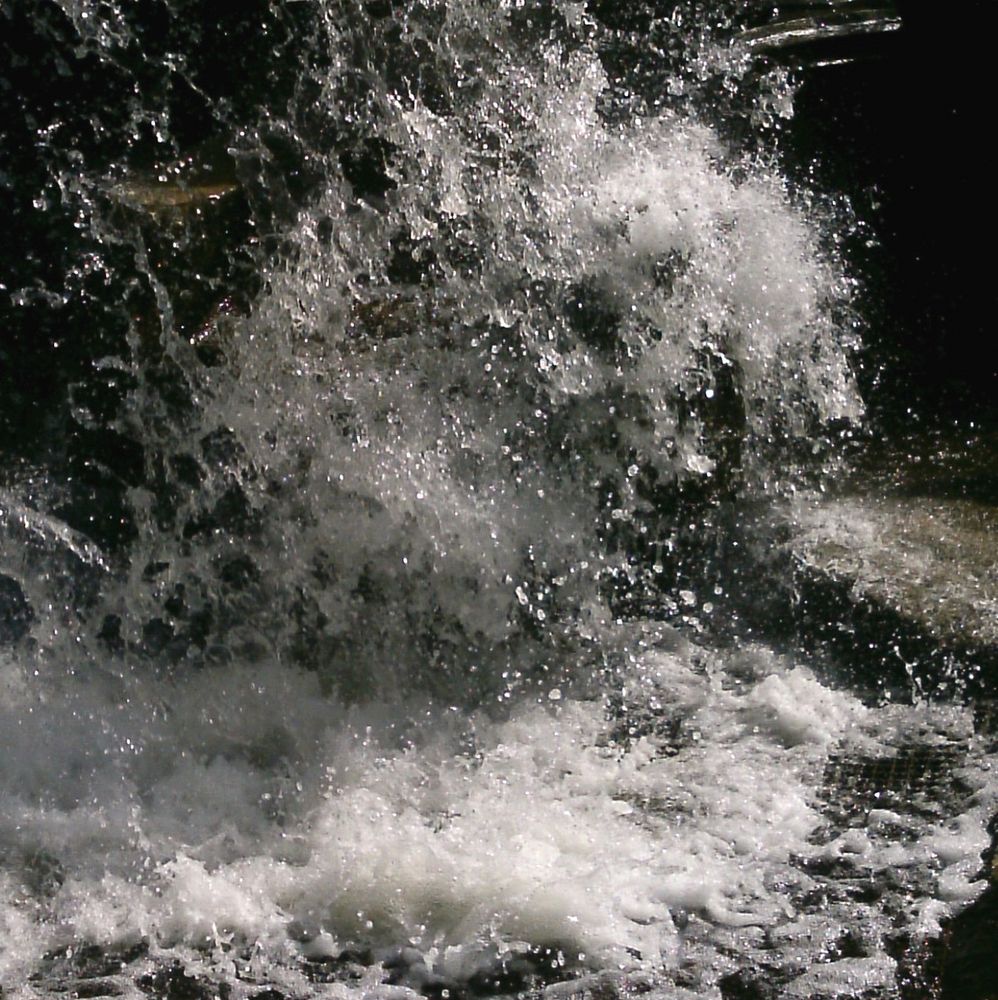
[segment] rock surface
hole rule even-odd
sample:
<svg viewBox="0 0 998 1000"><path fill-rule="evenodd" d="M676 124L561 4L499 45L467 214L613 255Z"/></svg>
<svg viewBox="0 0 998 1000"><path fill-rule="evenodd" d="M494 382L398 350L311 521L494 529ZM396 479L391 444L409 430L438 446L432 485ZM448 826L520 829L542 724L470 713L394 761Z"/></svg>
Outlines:
<svg viewBox="0 0 998 1000"><path fill-rule="evenodd" d="M890 452L872 452L857 462L834 493L798 500L787 514L793 533L787 545L793 563L797 590L795 615L804 638L829 646L836 654L856 663L857 672L869 675L872 661L879 661L881 682L886 688L909 687L914 695L994 693L998 675L998 500L993 441L975 437L949 447L934 439L912 442Z"/></svg>
<svg viewBox="0 0 998 1000"><path fill-rule="evenodd" d="M881 605L944 646L955 650L991 652L998 641L998 512L994 507L962 499L939 500L893 496L873 499L846 497L798 507L795 515L801 529L793 549L802 568L848 584L855 598Z"/></svg>

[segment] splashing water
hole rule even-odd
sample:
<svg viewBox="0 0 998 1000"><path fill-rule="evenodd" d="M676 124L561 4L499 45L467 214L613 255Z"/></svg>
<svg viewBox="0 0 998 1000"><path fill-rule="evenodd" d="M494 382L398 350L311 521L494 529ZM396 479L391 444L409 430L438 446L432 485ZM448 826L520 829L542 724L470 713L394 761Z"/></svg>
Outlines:
<svg viewBox="0 0 998 1000"><path fill-rule="evenodd" d="M553 43L523 52L506 37L466 37L483 12L459 5L447 8L446 45L477 66L474 80L458 71L444 114L376 79L377 138L388 150L380 196L363 197L333 170L286 235L290 249L265 274L266 291L225 336L223 365L191 374L200 405L183 439L163 442L166 465L202 463L200 488L168 512L175 537L155 533L133 567L164 566L151 600L180 585L195 592L206 565L238 563L268 590L244 643L271 651L285 639L287 617L322 622L310 659L339 686L397 685L413 673L424 683L465 684L469 666L491 679L548 653L544 638L577 628L612 574L640 577L647 552L672 528L656 522L657 495L677 487L725 490L724 477L766 478L764 450L778 440L804 438L825 421L857 417L858 405L829 306L842 292L804 216L790 205L783 180L750 163L730 162L709 129L666 112L619 126L604 125L597 106L608 82L595 55ZM239 506L248 552L233 551L232 530L215 531L217 506ZM120 616L123 622L147 622L155 608L135 608L138 581L130 579ZM181 370L191 371L182 342L162 345ZM337 97L324 92L319 105L337 109ZM178 535L199 540L188 556ZM191 435L200 440L202 456L189 452ZM334 74L325 91L344 85Z"/></svg>
<svg viewBox="0 0 998 1000"><path fill-rule="evenodd" d="M183 149L179 112L135 105L121 159L94 175L50 163L109 284L126 281L121 343L94 356L89 376L117 392L102 410L73 382L69 421L137 451L139 472L115 474L121 536L86 530L54 473L12 464L0 494L0 575L21 603L0 667L0 978L14 984L60 948L149 944L155 955L200 955L218 975L243 961L289 987L351 946L371 953L360 989L515 991L525 983L617 968L706 994L768 935L799 976L835 952L800 943L818 919L832 940L841 912L818 918L800 908L817 877L807 868L843 855L870 869L938 864L940 890L908 921L931 930L946 904L968 898L993 790L975 778L954 832L935 819L913 819L900 855L878 838L878 820L823 841L821 776L834 749L888 756L921 725L926 746L974 743L960 710L870 709L765 647L695 645L665 624L625 622L635 601L712 609L678 582L684 549L713 508L795 478L799 453L819 449L823 429L862 418L850 371L849 284L824 226L766 156L730 148L688 96L709 77L738 88L737 60L707 41L673 71L675 102L630 94L599 57L608 31L583 4L556 3L545 18L524 5L445 2L357 6L328 2L309 5L309 34L288 30L273 52L301 58L283 104L247 110L218 98L213 127L225 130L222 179ZM149 42L123 7L62 3L82 51L128 75L128 51ZM872 904L870 952L839 972L844 983L892 976L881 912ZM215 97L190 55L171 64L171 86ZM757 95L753 117L784 113L788 91ZM148 131L160 156L152 173L141 164Z"/></svg>

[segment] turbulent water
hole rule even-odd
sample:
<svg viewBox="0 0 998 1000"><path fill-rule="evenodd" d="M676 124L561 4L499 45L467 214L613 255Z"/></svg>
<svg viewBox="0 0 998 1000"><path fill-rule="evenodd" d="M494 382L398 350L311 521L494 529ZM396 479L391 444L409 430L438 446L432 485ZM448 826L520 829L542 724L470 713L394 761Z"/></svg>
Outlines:
<svg viewBox="0 0 998 1000"><path fill-rule="evenodd" d="M832 439L863 419L849 364L857 333L851 278L835 248L845 220L784 178L766 139L792 111L792 90L779 72L761 78L715 27L673 14L634 28L582 3L289 4L267 20L252 101L215 95L204 69L183 6L163 7L168 42L125 6L63 0L58 21L76 56L133 87L131 103L96 112L91 158L66 156L56 128L39 139L46 173L34 209L69 212L82 250L60 285L9 288L15 307L71 310L74 296L105 296L86 316L93 348L36 444L11 458L0 482L0 690L0 983L12 991L61 949L147 947L230 979L328 991L514 992L532 983L623 971L632 987L718 997L722 979L778 953L787 996L892 987L900 935L928 937L952 906L971 900L996 796L968 714L957 708L868 706L804 662L745 639L731 606L719 533L737 511L814 485ZM830 820L829 766L851 754L888 762L912 747L966 754L952 814L893 803ZM906 874L883 899L813 903L834 866ZM170 74L160 102L135 52L156 42ZM120 131L101 162L101 128L116 114Z"/></svg>

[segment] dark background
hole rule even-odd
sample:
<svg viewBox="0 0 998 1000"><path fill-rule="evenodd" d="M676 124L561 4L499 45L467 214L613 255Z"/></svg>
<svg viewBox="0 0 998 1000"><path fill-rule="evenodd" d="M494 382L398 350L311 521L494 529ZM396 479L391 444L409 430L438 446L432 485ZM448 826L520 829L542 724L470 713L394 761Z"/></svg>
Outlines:
<svg viewBox="0 0 998 1000"><path fill-rule="evenodd" d="M867 340L861 375L872 416L883 429L904 430L907 424L995 424L998 413L998 366L994 346L994 159L990 149L994 122L991 38L984 16L990 5L983 2L932 3L927 0L897 0L904 22L901 31L877 40L868 57L844 66L806 69L786 152L796 171L815 170L820 188L845 191L871 226L877 245L867 247L858 239L851 250L862 285Z"/></svg>

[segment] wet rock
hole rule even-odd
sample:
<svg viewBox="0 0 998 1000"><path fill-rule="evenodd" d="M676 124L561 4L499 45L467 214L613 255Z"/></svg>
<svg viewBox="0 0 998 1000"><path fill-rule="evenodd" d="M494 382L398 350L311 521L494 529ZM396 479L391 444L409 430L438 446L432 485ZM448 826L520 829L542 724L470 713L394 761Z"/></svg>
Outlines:
<svg viewBox="0 0 998 1000"><path fill-rule="evenodd" d="M998 886L992 884L978 899L953 920L946 932L940 996L944 1000L992 1000L998 996L998 902Z"/></svg>
<svg viewBox="0 0 998 1000"><path fill-rule="evenodd" d="M373 952L367 948L347 948L331 956L308 959L303 965L303 972L310 982L318 984L357 982L364 978L368 970L375 960Z"/></svg>
<svg viewBox="0 0 998 1000"><path fill-rule="evenodd" d="M897 613L942 643L972 649L992 649L998 641L998 517L992 507L972 501L895 497L871 499L849 497L799 509L797 519L801 529L794 548L800 562L837 579L850 581L854 592Z"/></svg>
<svg viewBox="0 0 998 1000"><path fill-rule="evenodd" d="M177 961L170 966L140 977L135 981L140 990L156 1000L227 1000L231 993L231 986L224 982L214 983L202 977L188 975L183 966Z"/></svg>
<svg viewBox="0 0 998 1000"><path fill-rule="evenodd" d="M774 1000L779 994L779 979L773 975L772 970L743 969L727 974L717 982L721 993L722 1000Z"/></svg>
<svg viewBox="0 0 998 1000"><path fill-rule="evenodd" d="M896 442L868 442L840 477L835 494L798 503L789 514L792 538L787 542L797 583L796 620L801 632L860 669L861 660L878 662L883 687L907 688L910 693L994 691L998 666L998 481L994 456L998 441L983 432L957 438L936 431Z"/></svg>
<svg viewBox="0 0 998 1000"><path fill-rule="evenodd" d="M790 544L797 586L795 613L799 630L808 643L829 649L854 670L858 682L913 694L976 692L993 690L998 675L998 512L994 507L969 500L890 496L878 497L842 497L799 506L792 515L798 532ZM880 667L875 677L871 665Z"/></svg>
<svg viewBox="0 0 998 1000"><path fill-rule="evenodd" d="M8 576L0 575L0 646L13 644L21 640L28 633L35 616L19 584Z"/></svg>
<svg viewBox="0 0 998 1000"><path fill-rule="evenodd" d="M122 986L114 980L108 979L99 979L77 983L70 991L70 996L84 1000L90 998L112 996L120 996L125 992Z"/></svg>
<svg viewBox="0 0 998 1000"><path fill-rule="evenodd" d="M903 27L901 16L892 0L868 3L854 0L838 0L830 3L825 0L792 0L779 6L758 4L759 9L765 11L765 19L746 28L735 37L734 44L754 57L763 57L813 67L837 65L876 54L884 39Z"/></svg>
<svg viewBox="0 0 998 1000"><path fill-rule="evenodd" d="M898 939L891 943L893 953L898 960L897 981L898 993L901 1000L939 1000L941 991L940 979L946 956L944 943L940 938L916 939L917 940Z"/></svg>
<svg viewBox="0 0 998 1000"><path fill-rule="evenodd" d="M148 953L148 943L140 942L130 946L106 948L95 944L78 944L60 949L45 956L29 979L32 995L88 999L100 997L138 996L132 979L141 968L141 963ZM37 865L44 865L43 852L38 852ZM53 888L62 876L60 872L58 878L53 881ZM48 863L58 865L53 859Z"/></svg>
<svg viewBox="0 0 998 1000"><path fill-rule="evenodd" d="M652 977L643 973L620 973L605 971L602 972L547 986L541 995L544 1000L618 1000L623 997L642 995L647 993L653 989L654 981Z"/></svg>

